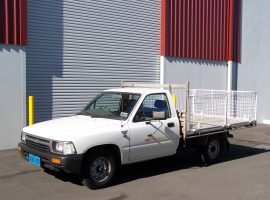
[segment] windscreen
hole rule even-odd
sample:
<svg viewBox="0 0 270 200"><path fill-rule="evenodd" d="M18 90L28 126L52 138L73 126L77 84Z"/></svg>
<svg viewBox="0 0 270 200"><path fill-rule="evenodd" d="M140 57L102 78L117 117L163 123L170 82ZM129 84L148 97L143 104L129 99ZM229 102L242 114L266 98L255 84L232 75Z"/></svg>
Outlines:
<svg viewBox="0 0 270 200"><path fill-rule="evenodd" d="M130 114L137 102L140 96L140 94L129 93L109 92L105 92L98 96L91 102L79 113L77 114L84 115L88 115L94 118L104 118L120 120L121 118L119 113L123 112L127 113L127 117Z"/></svg>

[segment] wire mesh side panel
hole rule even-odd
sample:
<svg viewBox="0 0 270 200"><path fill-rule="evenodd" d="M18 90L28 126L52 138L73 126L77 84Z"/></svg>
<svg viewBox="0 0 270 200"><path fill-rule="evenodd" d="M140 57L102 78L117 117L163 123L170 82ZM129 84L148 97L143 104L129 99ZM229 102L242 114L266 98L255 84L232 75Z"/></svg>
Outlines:
<svg viewBox="0 0 270 200"><path fill-rule="evenodd" d="M226 124L226 111L227 93L226 91L208 90L201 90L195 89L197 90L191 90L190 93L190 126L190 130L194 131L200 129L216 127L221 126L225 126Z"/></svg>
<svg viewBox="0 0 270 200"><path fill-rule="evenodd" d="M257 97L255 92L247 92L235 91L229 92L225 90L209 90L197 89L190 91L189 103L190 109L190 130L193 131L200 129L218 127L230 126L236 124L247 122L256 121L256 109Z"/></svg>
<svg viewBox="0 0 270 200"><path fill-rule="evenodd" d="M227 125L231 125L239 123L256 121L257 98L257 94L254 92L237 91L233 91L228 94L227 119Z"/></svg>

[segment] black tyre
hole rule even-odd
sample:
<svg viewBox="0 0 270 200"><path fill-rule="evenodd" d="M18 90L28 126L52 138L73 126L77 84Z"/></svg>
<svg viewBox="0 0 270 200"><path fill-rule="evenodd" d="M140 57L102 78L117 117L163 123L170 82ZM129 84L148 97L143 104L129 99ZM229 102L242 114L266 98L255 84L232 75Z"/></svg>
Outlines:
<svg viewBox="0 0 270 200"><path fill-rule="evenodd" d="M220 137L216 136L210 136L208 139L206 146L203 147L201 154L202 159L205 164L212 164L217 162L219 157L220 157L222 149L221 141Z"/></svg>
<svg viewBox="0 0 270 200"><path fill-rule="evenodd" d="M89 154L86 158L84 162L83 177L83 181L82 181L84 185L91 189L98 189L106 187L110 184L113 179L115 175L116 169L117 164L114 155L107 151L101 150L100 151L96 151Z"/></svg>

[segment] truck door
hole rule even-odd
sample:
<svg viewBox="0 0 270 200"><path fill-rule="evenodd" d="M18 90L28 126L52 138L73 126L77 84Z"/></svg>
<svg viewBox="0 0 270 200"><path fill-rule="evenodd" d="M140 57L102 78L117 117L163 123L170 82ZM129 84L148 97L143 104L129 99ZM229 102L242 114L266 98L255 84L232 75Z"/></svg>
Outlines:
<svg viewBox="0 0 270 200"><path fill-rule="evenodd" d="M177 117L172 117L170 107L168 101L167 95L164 93L159 93L157 94L151 94L146 96L136 113L130 125L130 159L131 161L148 159L157 157L161 157L166 155L170 155L175 153L178 146L179 140L179 136L178 132L179 128L179 125ZM163 118L159 120L154 120L153 114L163 114L164 114Z"/></svg>

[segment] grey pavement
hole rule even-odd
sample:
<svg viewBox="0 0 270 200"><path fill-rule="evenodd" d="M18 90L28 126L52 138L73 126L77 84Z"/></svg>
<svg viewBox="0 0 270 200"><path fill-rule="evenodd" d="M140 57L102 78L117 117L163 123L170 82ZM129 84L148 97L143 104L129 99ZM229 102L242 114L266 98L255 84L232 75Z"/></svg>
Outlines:
<svg viewBox="0 0 270 200"><path fill-rule="evenodd" d="M221 160L216 164L207 167L203 165L198 155L190 151L183 152L179 155L127 166L122 168L113 186L104 189L96 190L91 190L81 185L77 178L69 175L50 172L32 166L22 159L16 150L8 150L0 151L0 200L24 200L37 199L41 200L46 199L66 199L87 200L91 199L110 200L137 199L153 199L210 200L248 200L252 199L261 200L270 200L270 126L264 125L258 125L256 128L242 129L232 132L235 137L230 139L231 145L231 149L229 153L222 156Z"/></svg>

